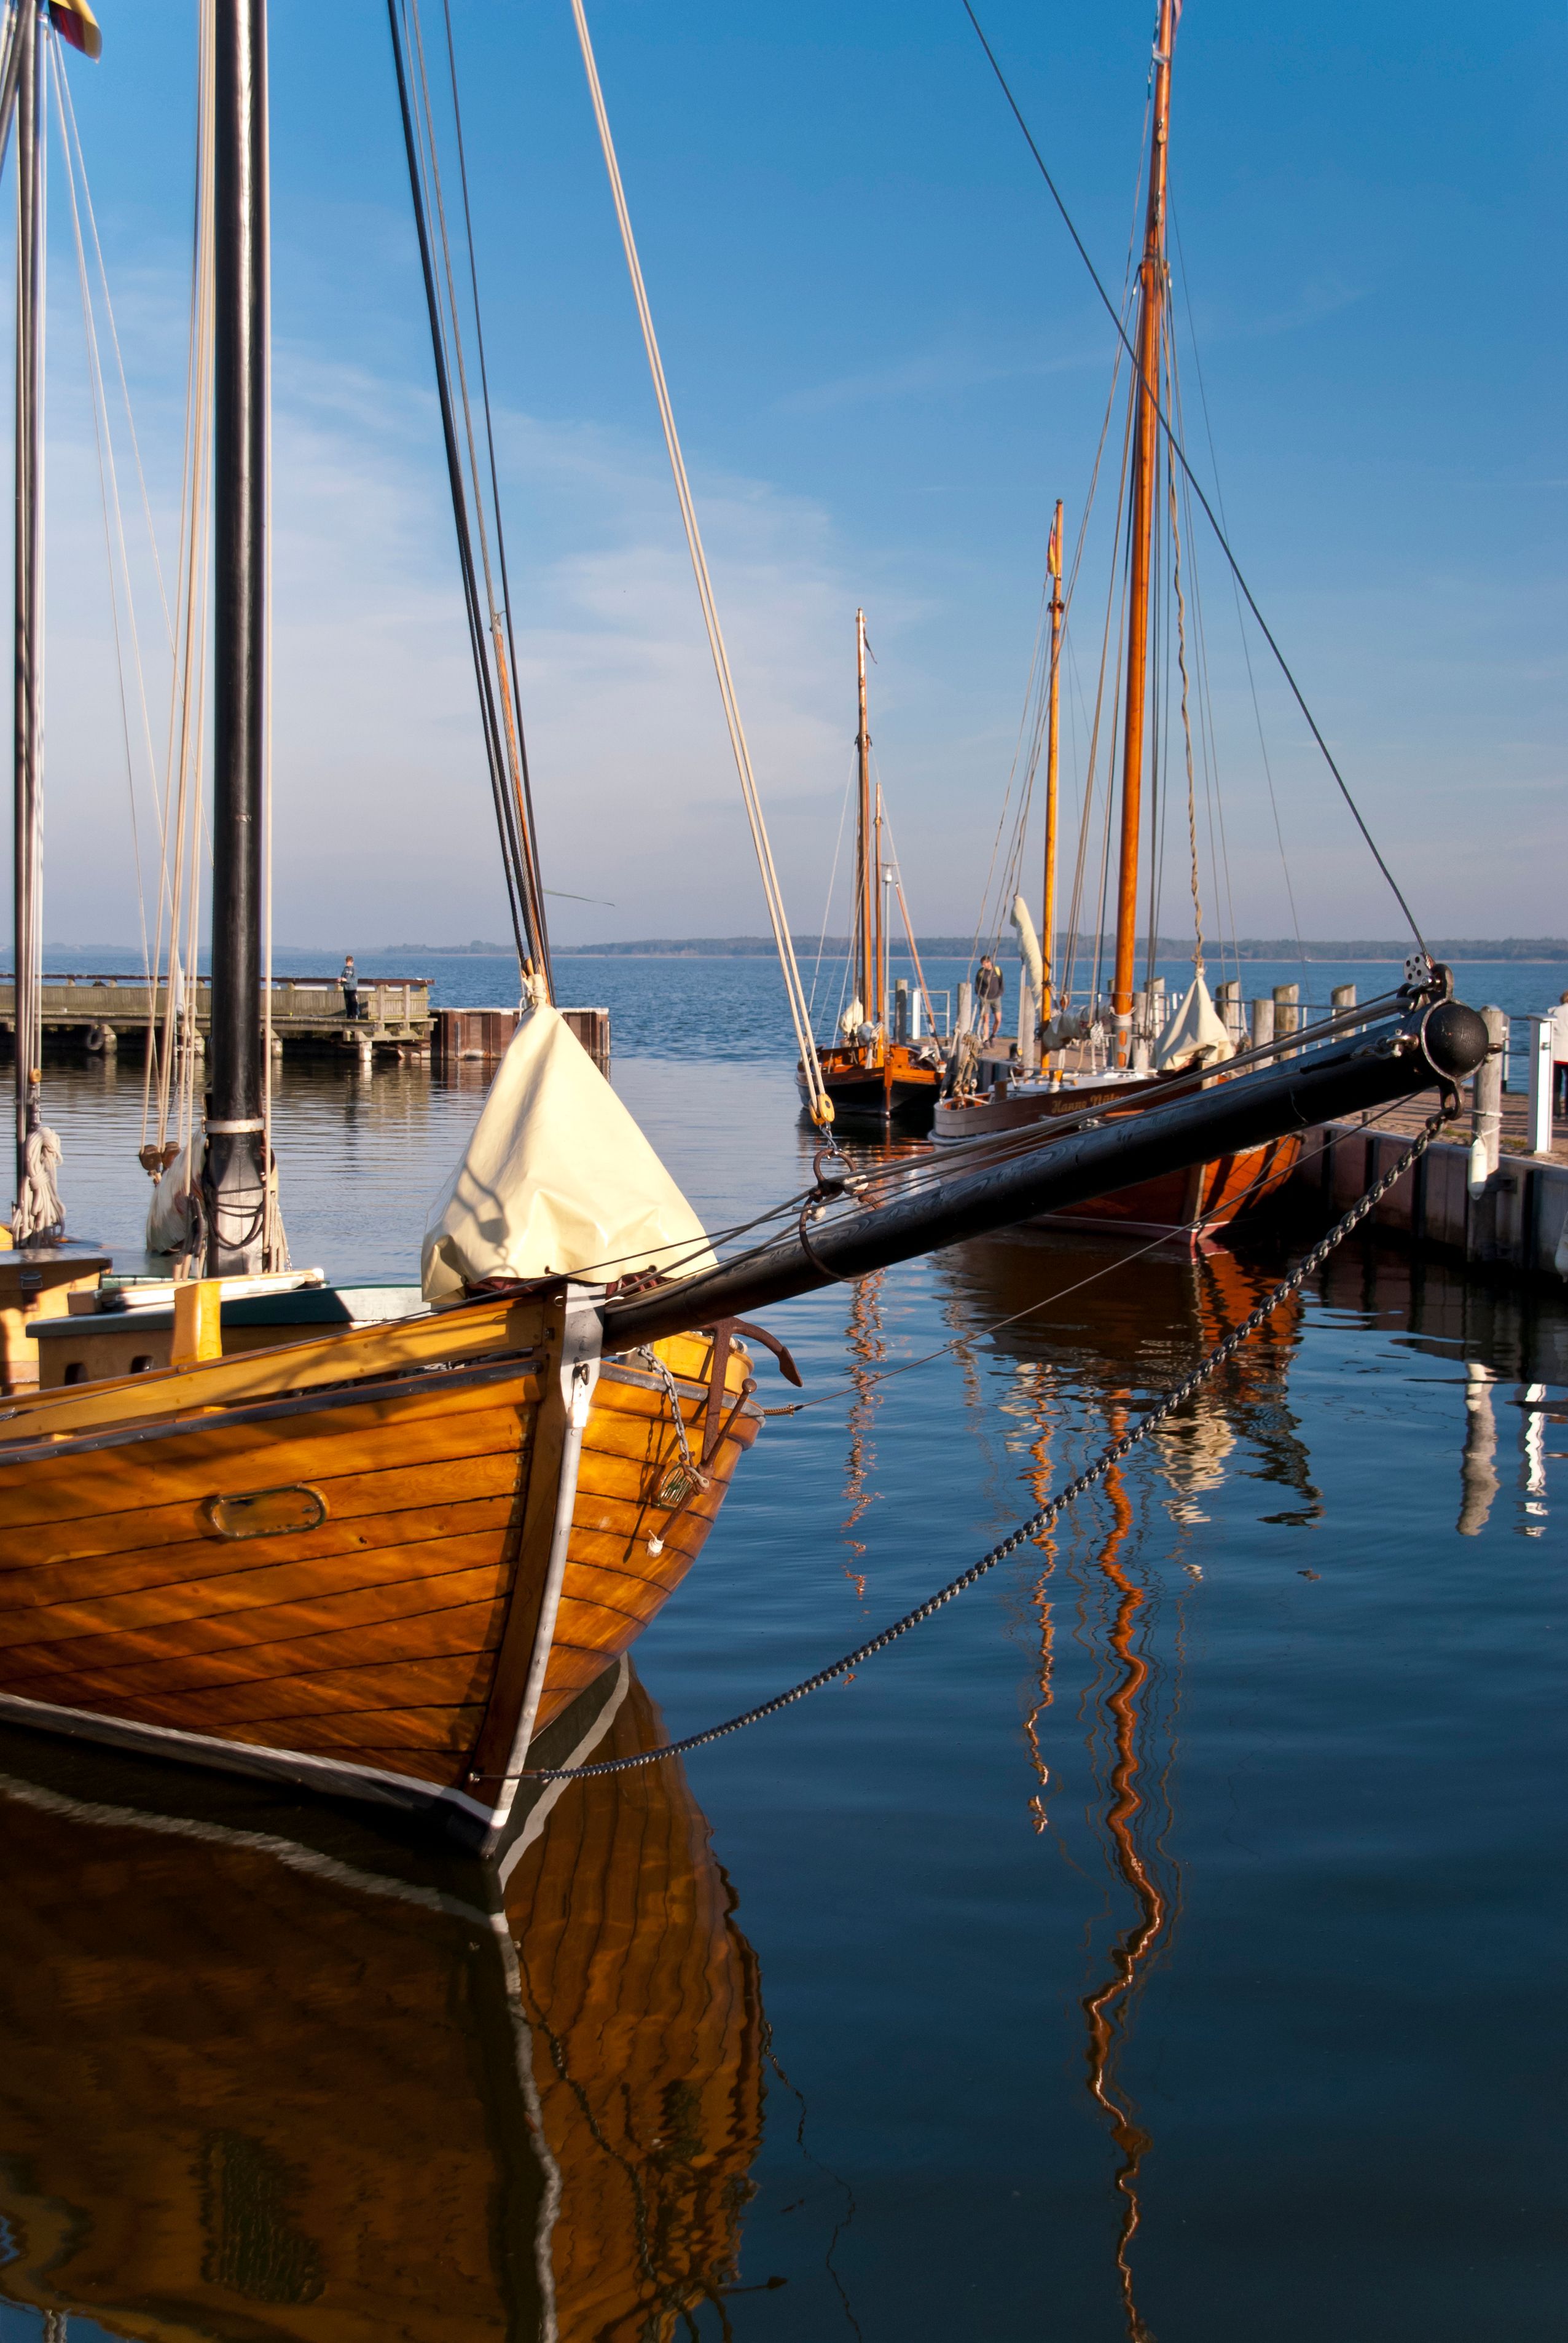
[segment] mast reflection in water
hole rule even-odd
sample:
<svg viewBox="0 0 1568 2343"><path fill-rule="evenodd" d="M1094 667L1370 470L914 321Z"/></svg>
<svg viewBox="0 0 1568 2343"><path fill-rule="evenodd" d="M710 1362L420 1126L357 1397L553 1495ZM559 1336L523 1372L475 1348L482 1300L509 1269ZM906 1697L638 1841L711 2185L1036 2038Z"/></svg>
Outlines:
<svg viewBox="0 0 1568 2343"><path fill-rule="evenodd" d="M1181 1907L1181 1872L1171 1852L1182 1634L1177 1624L1173 1672L1156 1654L1152 1632L1163 1591L1148 1561L1161 1547L1134 1505L1149 1484L1117 1466L1107 1473L1093 1499L1040 1544L1046 1560L1030 1595L1039 1660L1023 1729L1040 1785L1032 1804L1037 1830L1050 1826L1050 1776L1041 1724L1054 1699L1055 1574L1063 1568L1076 1595L1076 1632L1094 1671L1082 1714L1101 1852L1121 1896L1107 1906L1112 1932L1101 1953L1091 1956L1089 1988L1081 1995L1088 2087L1117 2149L1114 2264L1125 2329L1133 2343L1151 2338L1135 2298L1133 2258L1144 2166L1155 2145L1121 2070L1141 1991L1156 1961L1171 1948ZM950 1322L1014 1364L1015 1383L1001 1406L1016 1425L1008 1444L1023 1458L1022 1478L1037 1503L1128 1428L1145 1404L1243 1320L1273 1279L1221 1252L1194 1258L1160 1248L1135 1253L1100 1239L1020 1233L965 1244L945 1257ZM1162 1482L1184 1590L1202 1573L1188 1551L1206 1495L1220 1486L1231 1457L1244 1447L1247 1471L1292 1492L1292 1507L1269 1519L1307 1523L1322 1510L1294 1418L1284 1401L1284 1368L1299 1337L1302 1304L1294 1298L1181 1415L1163 1425L1147 1453Z"/></svg>
<svg viewBox="0 0 1568 2343"><path fill-rule="evenodd" d="M0 2084L0 2204L10 2247L0 2286L12 2301L155 2343L301 2338L301 2343L471 2343L673 2338L731 2283L761 2126L763 2039L758 1971L701 1814L676 1762L568 1786L538 1812L504 1875L433 1860L336 1823L307 1847L273 1835L261 1801L233 1793L226 1821L75 1797L66 1759L49 1775L20 1735L0 1742L0 1832L7 1888L0 1984L6 2056ZM663 1739L656 1711L628 1670L600 1755L625 1754Z"/></svg>

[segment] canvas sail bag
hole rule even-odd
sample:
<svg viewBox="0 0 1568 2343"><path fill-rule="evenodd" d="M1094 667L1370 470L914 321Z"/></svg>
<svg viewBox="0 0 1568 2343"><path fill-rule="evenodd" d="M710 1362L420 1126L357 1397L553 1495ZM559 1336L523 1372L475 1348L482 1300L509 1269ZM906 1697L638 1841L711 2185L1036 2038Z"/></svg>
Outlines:
<svg viewBox="0 0 1568 2343"><path fill-rule="evenodd" d="M657 1267L674 1276L710 1267L715 1261L700 1222L631 1116L556 1009L541 1005L526 1015L508 1048L467 1151L427 1222L422 1250L422 1284L427 1301L451 1300L494 1276L525 1279L573 1274L605 1284L636 1271Z"/></svg>

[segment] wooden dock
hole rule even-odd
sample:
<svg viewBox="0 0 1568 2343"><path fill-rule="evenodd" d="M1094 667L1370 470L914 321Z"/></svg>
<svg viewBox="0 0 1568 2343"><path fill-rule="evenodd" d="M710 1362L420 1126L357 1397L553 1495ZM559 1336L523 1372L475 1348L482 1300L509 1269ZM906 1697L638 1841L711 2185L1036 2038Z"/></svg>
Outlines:
<svg viewBox="0 0 1568 2343"><path fill-rule="evenodd" d="M365 979L358 990L358 1018L347 1017L341 984L336 978L276 978L271 987L271 1025L275 1049L280 1052L354 1051L365 1061L378 1053L432 1060L439 1064L498 1062L516 1030L520 1012L517 1005L437 1010L430 1002L428 980L423 978ZM112 1055L125 1046L140 1051L147 1031L153 990L142 978L103 974L46 975L43 987L42 1028L46 1045ZM565 1008L560 1013L607 1078L610 1068L610 1012L607 1007ZM210 979L194 980L196 1029L204 1041L210 1025ZM0 1038L15 1036L14 981L0 978ZM167 986L156 987L156 1017L161 1031L167 1006Z"/></svg>
<svg viewBox="0 0 1568 2343"><path fill-rule="evenodd" d="M1507 1280L1562 1292L1568 1284L1568 1121L1554 1123L1550 1149L1529 1149L1531 1102L1516 1092L1503 1096L1496 1169L1473 1187L1473 1085L1468 1085L1466 1107L1373 1210L1372 1227L1421 1252L1499 1274ZM1287 1193L1324 1225L1346 1211L1400 1155L1425 1121L1426 1101L1412 1101L1380 1112L1373 1121L1326 1124L1306 1133L1302 1160Z"/></svg>
<svg viewBox="0 0 1568 2343"><path fill-rule="evenodd" d="M336 978L276 978L271 988L271 1024L276 1046L284 1049L347 1049L423 1054L431 1047L433 1015L427 979L365 980L358 990L358 1019L347 1019L341 985ZM45 1042L82 1046L93 1053L116 1053L122 1045L142 1046L153 1011L161 1029L167 1008L167 984L152 989L143 978L97 974L45 975L42 990L42 1026ZM196 1030L205 1040L210 1022L210 979L191 979ZM0 980L0 1034L15 1034L15 988L9 977Z"/></svg>

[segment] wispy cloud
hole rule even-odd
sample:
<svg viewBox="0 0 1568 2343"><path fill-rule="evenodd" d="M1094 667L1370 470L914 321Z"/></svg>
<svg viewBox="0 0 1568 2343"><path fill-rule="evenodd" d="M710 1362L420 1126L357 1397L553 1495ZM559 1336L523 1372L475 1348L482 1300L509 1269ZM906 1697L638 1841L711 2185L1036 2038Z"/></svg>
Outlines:
<svg viewBox="0 0 1568 2343"><path fill-rule="evenodd" d="M1074 372L1107 363L1104 341L1050 355L1012 352L954 341L868 367L792 393L776 403L779 412L820 413L850 406L892 400L943 398L990 384Z"/></svg>

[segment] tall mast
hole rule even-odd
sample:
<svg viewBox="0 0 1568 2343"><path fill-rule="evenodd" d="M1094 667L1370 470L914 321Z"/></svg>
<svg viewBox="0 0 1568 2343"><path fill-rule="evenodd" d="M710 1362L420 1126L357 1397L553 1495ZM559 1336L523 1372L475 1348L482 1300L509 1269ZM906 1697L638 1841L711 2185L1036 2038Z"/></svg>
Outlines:
<svg viewBox="0 0 1568 2343"><path fill-rule="evenodd" d="M1060 659L1064 607L1062 593L1062 559L1063 503L1057 500L1048 554L1048 573L1051 586L1049 608L1050 622L1046 774L1045 838L1040 942L1043 977L1040 1011L1042 1022L1050 1020L1054 995L1054 942L1058 848Z"/></svg>
<svg viewBox="0 0 1568 2343"><path fill-rule="evenodd" d="M1164 306L1167 169L1171 55L1179 8L1175 0L1160 0L1145 239L1140 272L1137 369L1131 387L1133 468L1131 509L1131 582L1127 649L1120 858L1112 1001L1116 1024L1118 1061L1126 1062L1132 1002L1147 698L1151 563L1159 448L1158 405Z"/></svg>
<svg viewBox="0 0 1568 2343"><path fill-rule="evenodd" d="M14 959L16 1192L19 1207L26 1191L25 1143L38 1112L41 1040L35 1011L40 965L41 824L38 797L41 756L40 400L42 380L43 116L37 0L19 0L14 38L16 47L17 228L15 444L14 789Z"/></svg>
<svg viewBox="0 0 1568 2343"><path fill-rule="evenodd" d="M872 1019L875 990L875 917L873 907L876 884L872 868L872 814L869 772L869 739L867 717L866 627L864 609L856 610L859 726L857 737L859 779L857 840L857 931L859 992L864 1018Z"/></svg>
<svg viewBox="0 0 1568 2343"><path fill-rule="evenodd" d="M268 317L266 0L216 0L214 460L215 605L215 760L212 994L204 1202L206 1213L206 1273L244 1273L262 1265L265 1186L259 1000L265 713Z"/></svg>
<svg viewBox="0 0 1568 2343"><path fill-rule="evenodd" d="M875 910L874 963L875 972L875 999L870 1010L872 1020L880 1031L885 1030L886 1011L885 977L887 937L886 932L882 839L883 821L881 791L879 782L874 792L874 846L872 862Z"/></svg>

